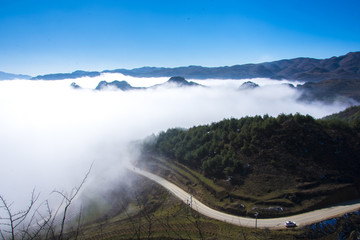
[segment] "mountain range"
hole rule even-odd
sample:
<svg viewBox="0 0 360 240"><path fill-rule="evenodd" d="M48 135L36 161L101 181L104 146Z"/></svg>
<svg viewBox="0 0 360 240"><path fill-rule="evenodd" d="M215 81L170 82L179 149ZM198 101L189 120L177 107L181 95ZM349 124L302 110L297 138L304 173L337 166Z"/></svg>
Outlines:
<svg viewBox="0 0 360 240"><path fill-rule="evenodd" d="M81 77L95 77L99 76L103 73L119 73L130 76L137 77L165 77L182 76L177 80L170 78L169 84L176 82L176 86L190 86L195 84L192 82L188 82L183 78L192 79L240 79L263 78L282 79L302 81L306 83L295 87L302 92L300 99L307 101L317 100L326 101L332 101L336 99L347 98L360 102L360 52L351 52L342 56L325 59L303 58L298 58L253 64L249 64L219 67L212 67L192 66L171 68L157 67L146 67L131 69L125 69L105 70L101 72L95 71L83 71L79 70L71 73L61 73L42 75L32 77L25 75L12 74L0 72L0 80L7 79L14 79L19 78L37 80L50 80L73 79ZM100 82L97 90L109 87L114 87L123 90L128 90L137 89L124 82L115 81L111 83ZM253 88L257 86L244 85L239 89Z"/></svg>
<svg viewBox="0 0 360 240"><path fill-rule="evenodd" d="M42 79L47 80L58 80L68 78L75 78L87 76L90 77L98 76L102 73L119 73L130 76L139 77L164 77L181 76L190 79L237 79L260 78L285 79L292 80L310 81L314 82L331 79L360 79L360 52L351 52L345 55L337 57L333 57L326 59L302 58L298 58L253 64L248 64L219 67L212 67L192 66L171 68L157 67L146 67L131 69L125 69L105 70L101 72L91 71L92 72L82 71L76 71L72 73L64 73L41 75L31 78L34 80Z"/></svg>
<svg viewBox="0 0 360 240"><path fill-rule="evenodd" d="M86 71L78 70L71 73L59 73L51 74L41 75L34 77L31 78L31 80L54 80L73 79L83 77L95 77L100 76L101 73L96 71Z"/></svg>
<svg viewBox="0 0 360 240"><path fill-rule="evenodd" d="M0 80L5 80L22 79L29 79L32 77L28 75L16 74L8 73L0 71Z"/></svg>

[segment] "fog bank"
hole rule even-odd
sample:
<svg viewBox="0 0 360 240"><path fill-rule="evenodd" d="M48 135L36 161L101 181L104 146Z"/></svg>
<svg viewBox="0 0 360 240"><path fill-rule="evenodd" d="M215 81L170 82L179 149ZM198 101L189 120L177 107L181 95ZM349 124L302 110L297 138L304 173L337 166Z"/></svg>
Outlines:
<svg viewBox="0 0 360 240"><path fill-rule="evenodd" d="M146 87L165 82L169 78L136 78L115 74L104 74L96 78L86 78L55 81L36 81L22 80L0 81L0 194L20 205L26 203L34 186L45 198L54 189L67 190L79 183L93 161L92 178L97 178L90 183L103 183L121 176L122 164L130 159L125 153L127 144L131 141L141 139L151 134L174 127L186 128L202 124L207 124L227 118L269 114L273 116L283 113L294 113L309 114L317 118L343 110L346 106L340 103L325 105L319 102L308 104L296 101L298 94L295 90L285 85L280 85L279 81L267 79L252 79L260 88L238 91L237 88L244 82L250 80L196 80L196 82L209 87L179 88L163 88L128 91L93 91L99 81L127 80L132 86ZM76 90L70 87L71 82L75 82L85 89Z"/></svg>

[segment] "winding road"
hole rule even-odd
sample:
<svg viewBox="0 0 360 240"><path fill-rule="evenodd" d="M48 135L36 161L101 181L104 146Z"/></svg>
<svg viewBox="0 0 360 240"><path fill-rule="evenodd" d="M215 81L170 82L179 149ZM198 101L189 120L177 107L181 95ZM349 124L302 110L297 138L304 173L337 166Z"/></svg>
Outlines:
<svg viewBox="0 0 360 240"><path fill-rule="evenodd" d="M257 219L235 216L215 210L207 206L174 184L156 175L129 165L128 169L153 181L159 184L185 203L190 205L196 211L208 217L225 222L240 226L255 228L256 223L258 228L264 228L275 229L284 228L284 222L290 220L296 222L298 227L318 222L341 215L358 210L360 209L360 200L348 204L338 205L305 213L286 217L266 219Z"/></svg>

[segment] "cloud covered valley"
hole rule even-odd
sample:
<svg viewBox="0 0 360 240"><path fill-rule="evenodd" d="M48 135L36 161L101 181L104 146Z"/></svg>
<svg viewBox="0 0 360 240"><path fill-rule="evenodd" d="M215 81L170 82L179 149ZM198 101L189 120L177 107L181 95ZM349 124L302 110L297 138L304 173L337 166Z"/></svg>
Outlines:
<svg viewBox="0 0 360 240"><path fill-rule="evenodd" d="M207 87L167 88L163 87L129 91L123 91L111 89L100 91L93 90L100 81L126 80L131 85L137 87L147 87L165 82L169 78L137 78L116 74L103 74L99 77L46 81L16 80L0 81L0 159L1 163L0 184L0 194L19 206L25 205L33 188L40 192L43 198L47 198L53 189L68 190L80 182L90 165L94 163L89 184L109 186L121 177L124 164L132 159L126 152L129 143L174 127L188 128L196 125L207 124L227 118L269 114L273 116L283 113L287 114L294 113L308 114L318 118L343 110L347 107L345 103L337 102L328 105L320 102L307 103L298 101L299 92L280 81L267 79L250 79L261 88L238 91L239 86L248 80L191 80ZM69 85L74 81L83 89L74 89Z"/></svg>

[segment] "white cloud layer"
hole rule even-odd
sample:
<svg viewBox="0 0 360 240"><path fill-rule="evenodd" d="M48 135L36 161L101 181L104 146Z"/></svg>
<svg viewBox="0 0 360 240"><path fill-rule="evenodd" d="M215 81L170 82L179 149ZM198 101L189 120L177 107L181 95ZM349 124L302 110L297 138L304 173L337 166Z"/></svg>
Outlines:
<svg viewBox="0 0 360 240"><path fill-rule="evenodd" d="M45 197L54 189L69 189L79 183L92 162L94 162L93 177L99 178L94 183L121 175L121 165L127 158L122 152L130 141L141 139L153 133L173 127L191 127L195 125L206 124L226 118L269 114L275 116L281 113L296 113L309 114L317 118L342 110L346 107L339 103L324 105L320 103L305 104L296 101L298 92L274 80L264 79L251 79L263 87L252 90L236 91L238 87L247 80L195 80L199 83L211 87L207 88L177 88L167 89L163 88L123 92L119 91L93 91L100 80L126 80L133 86L150 86L164 82L168 78L136 78L124 76L120 74L104 74L96 78L86 78L57 81L30 81L22 80L0 81L0 194L20 205L25 203L34 187ZM75 90L70 87L72 81L87 89Z"/></svg>

